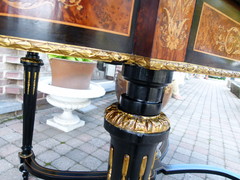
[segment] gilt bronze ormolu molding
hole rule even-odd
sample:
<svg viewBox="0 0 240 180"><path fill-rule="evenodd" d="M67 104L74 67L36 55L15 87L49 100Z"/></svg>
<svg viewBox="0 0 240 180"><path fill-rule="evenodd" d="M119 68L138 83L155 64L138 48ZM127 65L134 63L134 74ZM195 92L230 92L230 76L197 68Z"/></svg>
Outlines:
<svg viewBox="0 0 240 180"><path fill-rule="evenodd" d="M126 130L138 133L148 133L146 134L154 133L158 133L166 131L170 128L170 122L166 115L165 114L161 112L159 115L155 116L147 117L149 116L142 116L130 114L123 111L118 108L118 105L119 104L115 103L110 106L106 108L105 114L105 118L108 122L117 127Z"/></svg>
<svg viewBox="0 0 240 180"><path fill-rule="evenodd" d="M4 47L8 47L13 49L38 52L53 54L56 54L76 57L87 58L100 61L109 62L120 62L128 64L137 65L148 69L155 70L167 70L178 71L188 73L204 74L208 75L228 77L240 78L240 73L236 71L232 71L226 70L210 67L188 63L171 61L159 59L151 59L147 57L129 54L116 52L97 49L84 47L51 42L36 40L0 35L0 46Z"/></svg>

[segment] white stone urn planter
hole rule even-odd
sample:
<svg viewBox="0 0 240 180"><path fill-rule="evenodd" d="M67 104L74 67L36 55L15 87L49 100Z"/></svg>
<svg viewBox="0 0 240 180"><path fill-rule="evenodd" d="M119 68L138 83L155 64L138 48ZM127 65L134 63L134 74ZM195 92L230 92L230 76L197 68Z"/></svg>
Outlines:
<svg viewBox="0 0 240 180"><path fill-rule="evenodd" d="M51 77L47 78L41 79L39 81L38 90L49 95L46 98L49 103L54 106L62 109L63 113L55 115L52 119L47 119L47 124L51 126L61 130L65 132L68 132L85 125L85 121L81 120L77 115L73 114L73 111L87 106L91 103L90 99L100 97L104 95L105 91L103 87L92 82L91 81L89 89L83 90L71 89L67 88L63 88L51 85Z"/></svg>

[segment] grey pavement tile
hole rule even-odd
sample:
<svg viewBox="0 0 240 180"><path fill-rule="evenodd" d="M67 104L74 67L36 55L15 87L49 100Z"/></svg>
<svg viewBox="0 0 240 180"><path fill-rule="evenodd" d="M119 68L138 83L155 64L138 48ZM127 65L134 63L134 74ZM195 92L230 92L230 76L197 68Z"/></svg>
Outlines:
<svg viewBox="0 0 240 180"><path fill-rule="evenodd" d="M101 149L98 149L98 150L92 153L91 155L94 156L102 161L108 161L109 155L109 153L108 152Z"/></svg>
<svg viewBox="0 0 240 180"><path fill-rule="evenodd" d="M22 130L23 126L22 128L22 123L18 122L19 123L15 123L8 126L9 128L18 133L22 134Z"/></svg>
<svg viewBox="0 0 240 180"><path fill-rule="evenodd" d="M89 155L85 152L81 151L77 149L73 149L73 150L65 154L65 156L79 163L81 161Z"/></svg>
<svg viewBox="0 0 240 180"><path fill-rule="evenodd" d="M77 164L73 166L68 170L73 171L90 171L90 169L83 166L79 164Z"/></svg>
<svg viewBox="0 0 240 180"><path fill-rule="evenodd" d="M1 174L6 171L10 169L11 168L13 168L13 165L9 162L4 159L0 159L0 165L1 163L0 170L0 174Z"/></svg>
<svg viewBox="0 0 240 180"><path fill-rule="evenodd" d="M219 157L220 158L224 157L224 154L225 153L214 150L209 150L209 155L212 156Z"/></svg>
<svg viewBox="0 0 240 180"><path fill-rule="evenodd" d="M176 160L180 161L184 164L190 163L189 162L190 158L191 157L177 152L175 153L174 154L172 158L176 159Z"/></svg>
<svg viewBox="0 0 240 180"><path fill-rule="evenodd" d="M93 137L91 135L87 134L82 134L77 137L77 138L83 142L87 142L91 140Z"/></svg>
<svg viewBox="0 0 240 180"><path fill-rule="evenodd" d="M33 146L33 150L36 156L37 155L38 155L46 151L47 149L47 148L39 144L37 144Z"/></svg>
<svg viewBox="0 0 240 180"><path fill-rule="evenodd" d="M71 147L75 148L82 145L84 142L78 139L74 138L71 139L67 141L66 140L66 144L71 146Z"/></svg>
<svg viewBox="0 0 240 180"><path fill-rule="evenodd" d="M91 170L95 170L101 165L101 161L94 157L90 156L86 157L84 160L83 159L80 163Z"/></svg>
<svg viewBox="0 0 240 180"><path fill-rule="evenodd" d="M43 162L47 163L51 162L56 159L60 157L61 156L57 153L51 150L47 150L49 151L46 151L43 153L37 156L37 158Z"/></svg>
<svg viewBox="0 0 240 180"><path fill-rule="evenodd" d="M60 144L56 146L53 148L54 151L61 155L63 155L72 150L72 147L66 144Z"/></svg>
<svg viewBox="0 0 240 180"><path fill-rule="evenodd" d="M100 125L98 126L95 128L93 128L102 133L103 133L107 132L106 131L103 126L104 125Z"/></svg>
<svg viewBox="0 0 240 180"><path fill-rule="evenodd" d="M46 124L37 124L36 126L35 124L34 130L36 130L38 132L42 132L46 130L52 128Z"/></svg>
<svg viewBox="0 0 240 180"><path fill-rule="evenodd" d="M54 128L49 128L51 129L47 129L43 131L43 133L50 137L52 137L58 134L62 133L63 132L59 130Z"/></svg>
<svg viewBox="0 0 240 180"><path fill-rule="evenodd" d="M83 127L85 126L81 127L72 131L65 133L68 135L74 138L78 137L78 136L82 135L82 134L81 130L78 129L85 128Z"/></svg>
<svg viewBox="0 0 240 180"><path fill-rule="evenodd" d="M184 174L177 174L175 175L163 175L161 179L161 176L159 179L157 176L156 180L184 180Z"/></svg>
<svg viewBox="0 0 240 180"><path fill-rule="evenodd" d="M207 162L208 158L208 156L197 152L193 151L191 155L191 157L195 158L200 159L205 162Z"/></svg>
<svg viewBox="0 0 240 180"><path fill-rule="evenodd" d="M184 148L178 147L176 150L176 152L189 156L192 154L192 151L189 150Z"/></svg>
<svg viewBox="0 0 240 180"><path fill-rule="evenodd" d="M16 124L22 121L18 120L20 119L16 119L9 121L5 122L6 127L7 126L10 126L14 124Z"/></svg>
<svg viewBox="0 0 240 180"><path fill-rule="evenodd" d="M21 172L17 169L19 168L12 168L8 170L1 173L0 174L0 179L3 180L21 180L22 178L21 179L22 175Z"/></svg>
<svg viewBox="0 0 240 180"><path fill-rule="evenodd" d="M7 127L3 127L2 129L1 127L0 136L1 137L2 137L14 132L11 128Z"/></svg>
<svg viewBox="0 0 240 180"><path fill-rule="evenodd" d="M226 178L216 175L208 174L207 176L207 180L228 180Z"/></svg>
<svg viewBox="0 0 240 180"><path fill-rule="evenodd" d="M53 166L59 170L67 170L72 167L75 163L74 161L64 156L61 157L53 161L51 164Z"/></svg>
<svg viewBox="0 0 240 180"><path fill-rule="evenodd" d="M49 137L45 134L41 133L34 133L33 136L33 140L37 142L40 142L47 139Z"/></svg>
<svg viewBox="0 0 240 180"><path fill-rule="evenodd" d="M179 147L187 149L193 151L191 150L195 149L194 145L192 144L190 144L185 142L181 142L177 144Z"/></svg>
<svg viewBox="0 0 240 180"><path fill-rule="evenodd" d="M96 138L94 138L89 141L87 142L97 147L101 147L106 144L106 141L103 141L102 139Z"/></svg>
<svg viewBox="0 0 240 180"><path fill-rule="evenodd" d="M1 147L7 144L8 142L5 140L1 138L0 139L0 147Z"/></svg>
<svg viewBox="0 0 240 180"><path fill-rule="evenodd" d="M0 148L0 157L2 157L2 158L7 156L8 155L9 155L15 152L19 151L19 148L16 146L12 144L6 144L8 145L4 145L4 146Z"/></svg>
<svg viewBox="0 0 240 180"><path fill-rule="evenodd" d="M97 171L107 171L108 169L108 163L104 163L100 165L97 169Z"/></svg>
<svg viewBox="0 0 240 180"><path fill-rule="evenodd" d="M184 180L205 180L205 177L198 176L195 174L185 174Z"/></svg>
<svg viewBox="0 0 240 180"><path fill-rule="evenodd" d="M9 133L1 137L3 138L3 139L9 142L12 142L18 140L22 138L21 134L14 132L10 133Z"/></svg>
<svg viewBox="0 0 240 180"><path fill-rule="evenodd" d="M44 167L48 167L48 164L52 162L44 162L39 159L37 155L37 157L35 159L38 164Z"/></svg>
<svg viewBox="0 0 240 180"><path fill-rule="evenodd" d="M90 129L94 129L95 131L95 127L96 127L98 126L94 123L87 123L86 126L87 127Z"/></svg>
<svg viewBox="0 0 240 180"><path fill-rule="evenodd" d="M15 145L19 148L19 150L22 145L22 139L22 138L15 141L14 141L11 143ZM34 145L34 142L33 143Z"/></svg>
<svg viewBox="0 0 240 180"><path fill-rule="evenodd" d="M49 139L44 140L38 143L41 145L47 148L52 148L60 144L60 142L52 138L47 138Z"/></svg>
<svg viewBox="0 0 240 180"><path fill-rule="evenodd" d="M89 154L90 154L98 149L97 147L93 145L88 143L86 143L82 144L80 147L79 145L79 149Z"/></svg>
<svg viewBox="0 0 240 180"><path fill-rule="evenodd" d="M202 164L206 165L207 164L206 161L204 161L200 159L193 157L191 157L190 160L190 162L188 163L193 164Z"/></svg>
<svg viewBox="0 0 240 180"><path fill-rule="evenodd" d="M111 141L110 140L110 134L106 133L102 133L102 134L98 136L100 138L107 142Z"/></svg>
<svg viewBox="0 0 240 180"><path fill-rule="evenodd" d="M240 172L240 168L239 163L234 162L226 160L225 163L226 163L226 167L233 170L237 173L239 173Z"/></svg>
<svg viewBox="0 0 240 180"><path fill-rule="evenodd" d="M65 133L60 133L62 134L58 134L54 136L53 137L53 138L60 142L65 142L70 139L73 138Z"/></svg>
<svg viewBox="0 0 240 180"><path fill-rule="evenodd" d="M94 129L92 130L87 131L88 134L92 136L97 137L102 133Z"/></svg>
<svg viewBox="0 0 240 180"><path fill-rule="evenodd" d="M12 165L17 166L20 164L20 160L18 156L18 153L13 153L5 157L6 160L12 164Z"/></svg>
<svg viewBox="0 0 240 180"><path fill-rule="evenodd" d="M204 155L208 155L209 154L209 150L207 148L209 147L203 146L201 147L197 145L196 144L193 150L193 151Z"/></svg>
<svg viewBox="0 0 240 180"><path fill-rule="evenodd" d="M101 147L102 149L108 152L109 152L110 146L109 144L105 144L105 145Z"/></svg>

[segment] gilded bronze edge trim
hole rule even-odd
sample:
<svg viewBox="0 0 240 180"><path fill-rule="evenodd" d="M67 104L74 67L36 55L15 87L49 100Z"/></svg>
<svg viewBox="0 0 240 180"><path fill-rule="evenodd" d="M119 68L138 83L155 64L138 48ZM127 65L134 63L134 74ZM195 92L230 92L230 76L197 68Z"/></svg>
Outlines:
<svg viewBox="0 0 240 180"><path fill-rule="evenodd" d="M116 52L85 47L81 46L77 46L52 42L43 41L39 40L33 40L25 38L14 37L10 36L0 35L0 46L14 49L52 54L65 55L71 56L91 59L101 61L110 62L114 61L121 62L128 64L138 65L145 68L153 70L167 70L178 71L187 73L191 73L211 75L216 76L229 77L240 78L240 72L215 68L199 65L182 62L180 62L150 58L141 56L123 53Z"/></svg>
<svg viewBox="0 0 240 180"><path fill-rule="evenodd" d="M125 112L119 109L118 110L118 105L119 104L115 103L106 108L105 113L105 120L114 126L121 129L137 133L143 133L148 134L165 132L169 130L170 126L170 122L166 115L162 112L158 115L149 117L150 116L145 116L133 115Z"/></svg>
<svg viewBox="0 0 240 180"><path fill-rule="evenodd" d="M25 159L26 159L32 156L33 154L33 153L32 151L29 155L25 155L21 153L23 152L19 152L18 154L20 158Z"/></svg>

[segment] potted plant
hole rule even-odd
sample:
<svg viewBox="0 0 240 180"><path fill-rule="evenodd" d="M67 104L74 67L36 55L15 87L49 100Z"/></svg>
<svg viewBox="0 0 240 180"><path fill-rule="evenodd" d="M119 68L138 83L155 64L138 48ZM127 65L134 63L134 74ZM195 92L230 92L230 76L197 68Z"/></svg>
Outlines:
<svg viewBox="0 0 240 180"><path fill-rule="evenodd" d="M48 55L50 63L50 65L52 73L52 85L65 88L76 89L88 89L89 87L92 74L97 63L95 61L87 59L79 58L72 57L68 56Z"/></svg>

